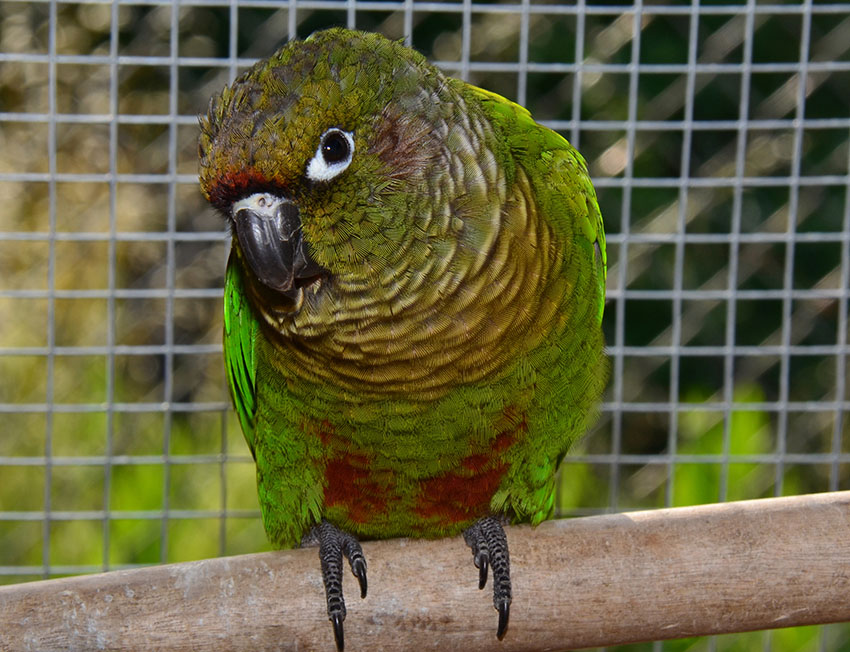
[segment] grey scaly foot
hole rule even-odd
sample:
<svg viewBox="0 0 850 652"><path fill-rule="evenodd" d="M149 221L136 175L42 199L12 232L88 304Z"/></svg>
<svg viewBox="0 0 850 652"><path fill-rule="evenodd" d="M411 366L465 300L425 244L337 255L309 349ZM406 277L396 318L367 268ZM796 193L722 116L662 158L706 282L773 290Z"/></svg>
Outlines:
<svg viewBox="0 0 850 652"><path fill-rule="evenodd" d="M497 637L500 641L504 636L508 625L510 605L512 598L509 556L507 542L501 521L496 517L485 517L464 531L464 539L472 550L475 565L479 570L479 589L483 589L486 584L488 573L488 567L492 566L493 576L494 606L499 614Z"/></svg>
<svg viewBox="0 0 850 652"><path fill-rule="evenodd" d="M328 616L333 625L335 642L338 652L344 652L344 642L343 622L347 614L342 590L342 556L348 558L352 573L357 577L360 586L361 598L365 598L367 593L366 561L359 543L353 536L342 531L327 521L323 521L313 528L304 542L317 541L319 545L319 554L326 593Z"/></svg>

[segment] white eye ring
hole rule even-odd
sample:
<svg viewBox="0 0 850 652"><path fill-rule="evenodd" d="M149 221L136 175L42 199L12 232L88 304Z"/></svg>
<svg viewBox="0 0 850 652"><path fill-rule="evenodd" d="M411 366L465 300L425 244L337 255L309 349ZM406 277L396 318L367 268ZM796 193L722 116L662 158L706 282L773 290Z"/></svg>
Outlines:
<svg viewBox="0 0 850 652"><path fill-rule="evenodd" d="M334 178L344 171L351 163L355 147L353 134L337 128L330 128L323 133L318 146L306 169L306 176L313 181L328 181Z"/></svg>

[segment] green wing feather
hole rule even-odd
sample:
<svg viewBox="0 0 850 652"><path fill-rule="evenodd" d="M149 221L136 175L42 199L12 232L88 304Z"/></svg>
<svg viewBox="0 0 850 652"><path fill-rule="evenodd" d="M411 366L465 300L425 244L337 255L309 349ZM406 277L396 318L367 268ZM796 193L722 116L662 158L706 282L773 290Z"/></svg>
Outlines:
<svg viewBox="0 0 850 652"><path fill-rule="evenodd" d="M510 149L523 154L521 158L526 161L540 161L551 170L561 158L577 172L567 187L579 189L584 201L570 203L576 209L572 216L559 216L565 219L580 219L579 232L584 235L593 248L600 286L598 312L600 322L604 311L607 258L604 226L595 191L591 183L584 158L565 138L556 132L536 123L527 109L493 92L469 85L472 93L482 101L493 121L505 125L503 131L507 136ZM539 195L544 196L553 187L563 186L563 179L552 179L545 169L538 175L532 175L532 179L542 183L539 187Z"/></svg>
<svg viewBox="0 0 850 652"><path fill-rule="evenodd" d="M238 253L234 247L230 255L226 272L224 299L224 353L227 377L231 395L244 435L252 454L256 457L255 451L256 379L256 340L259 330L259 324L250 307L244 290L241 265L238 259Z"/></svg>

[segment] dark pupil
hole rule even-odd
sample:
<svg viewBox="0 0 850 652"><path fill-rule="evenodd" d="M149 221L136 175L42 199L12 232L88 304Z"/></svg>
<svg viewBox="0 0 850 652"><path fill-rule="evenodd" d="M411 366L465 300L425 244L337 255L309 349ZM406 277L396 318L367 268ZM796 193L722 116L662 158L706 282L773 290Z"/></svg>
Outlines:
<svg viewBox="0 0 850 652"><path fill-rule="evenodd" d="M333 132L326 136L322 144L322 154L326 163L331 164L345 160L348 156L349 152L349 148L347 140L339 133Z"/></svg>

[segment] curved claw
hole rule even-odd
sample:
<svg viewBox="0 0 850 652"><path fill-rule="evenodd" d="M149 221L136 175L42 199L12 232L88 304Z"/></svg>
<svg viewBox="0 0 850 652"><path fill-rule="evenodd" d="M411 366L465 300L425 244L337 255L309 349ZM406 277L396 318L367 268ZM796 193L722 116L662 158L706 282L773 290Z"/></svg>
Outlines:
<svg viewBox="0 0 850 652"><path fill-rule="evenodd" d="M509 555L507 541L502 524L498 517L489 516L478 521L464 531L463 535L466 542L472 549L474 563L479 569L479 589L483 589L487 581L488 567L492 567L493 585L493 604L499 614L497 637L500 641L504 636L508 626L510 605L512 598Z"/></svg>
<svg viewBox="0 0 850 652"><path fill-rule="evenodd" d="M357 578L360 586L360 591L361 599L365 598L367 594L367 584L366 565L364 559L356 559L352 564L352 571Z"/></svg>
<svg viewBox="0 0 850 652"><path fill-rule="evenodd" d="M344 635L343 626L344 616L339 614L335 614L329 618L332 621L336 646L338 652L344 652Z"/></svg>
<svg viewBox="0 0 850 652"><path fill-rule="evenodd" d="M479 583L478 587L481 591L486 585L488 576L489 562L489 557L487 554L483 554L475 559L476 565L479 569Z"/></svg>
<svg viewBox="0 0 850 652"><path fill-rule="evenodd" d="M502 640L506 632L509 620L510 603L506 601L501 601L497 607L499 615L497 631L497 636L498 640Z"/></svg>
<svg viewBox="0 0 850 652"><path fill-rule="evenodd" d="M366 561L360 545L352 535L342 531L324 519L311 530L309 540L318 541L323 580L327 602L327 612L333 626L337 652L344 652L344 639L343 622L346 616L346 611L342 588L343 572L343 557L348 559L353 573L358 579L361 591L361 597L365 597L367 588L366 579Z"/></svg>

